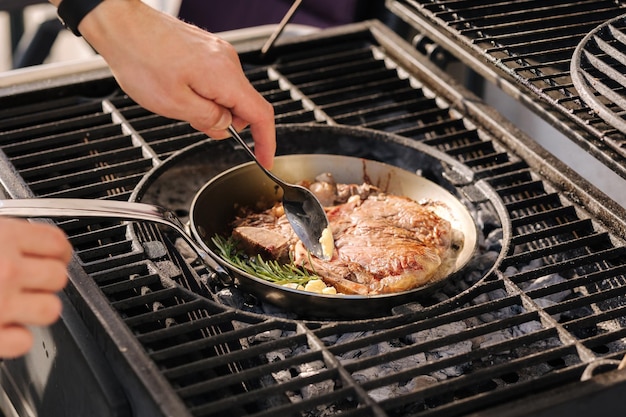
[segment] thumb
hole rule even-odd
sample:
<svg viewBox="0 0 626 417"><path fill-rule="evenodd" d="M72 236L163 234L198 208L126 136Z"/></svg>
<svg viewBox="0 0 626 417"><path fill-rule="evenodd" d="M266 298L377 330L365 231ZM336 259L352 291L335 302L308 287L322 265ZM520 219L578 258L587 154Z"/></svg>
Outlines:
<svg viewBox="0 0 626 417"><path fill-rule="evenodd" d="M205 101L201 107L203 110L194 116L190 116L189 121L192 127L207 134L216 139L222 139L228 137L227 129L232 123L233 118L230 110L215 103L210 101Z"/></svg>

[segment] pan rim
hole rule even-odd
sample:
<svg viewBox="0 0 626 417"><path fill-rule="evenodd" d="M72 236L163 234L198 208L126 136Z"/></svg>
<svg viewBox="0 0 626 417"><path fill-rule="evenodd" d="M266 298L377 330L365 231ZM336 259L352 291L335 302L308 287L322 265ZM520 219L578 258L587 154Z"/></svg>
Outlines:
<svg viewBox="0 0 626 417"><path fill-rule="evenodd" d="M369 164L373 164L394 171L400 172L406 176L411 176L427 183L456 201L464 211L463 215L472 220L473 230L470 253L463 264L436 281L428 282L415 288L405 291L389 293L361 295L347 294L324 294L290 288L272 282L248 273L236 267L216 253L206 241L206 237L201 236L199 228L195 220L195 215L199 197L203 195L208 188L242 170L254 168L256 164L251 161L240 164L227 169L210 179L196 194L191 204L189 218L191 231L196 241L217 261L224 267L234 271L238 274L257 283L283 292L296 294L301 297L314 297L318 299L360 301L369 300L380 300L418 295L423 292L428 292L458 275L466 268L477 251L478 241L477 225L471 214L459 198L438 184L406 169L383 162L357 157L338 154L326 154L316 153L314 154L288 154L276 156L275 160L279 163L290 158L334 158L365 161ZM468 242L464 234L464 247Z"/></svg>

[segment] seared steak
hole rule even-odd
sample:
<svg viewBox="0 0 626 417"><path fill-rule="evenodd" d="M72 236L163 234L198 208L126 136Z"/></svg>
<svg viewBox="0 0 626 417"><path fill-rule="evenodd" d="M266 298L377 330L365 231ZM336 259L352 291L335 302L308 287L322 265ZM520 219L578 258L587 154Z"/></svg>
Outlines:
<svg viewBox="0 0 626 417"><path fill-rule="evenodd" d="M408 198L381 193L374 187L367 185L325 185L318 182L310 186L312 190L323 190L325 194L321 200L330 205L326 209L335 242L335 251L330 261L324 261L309 255L290 227L279 204L261 213L248 213L238 218L234 223L233 234L239 241L244 242L242 248L252 255L260 254L282 260L290 259L319 276L327 285L335 287L338 293L368 295L400 292L416 288L440 277L447 272L441 268L454 254L459 244L457 235L448 221L433 212L436 202L418 203ZM328 194L331 189L334 197Z"/></svg>

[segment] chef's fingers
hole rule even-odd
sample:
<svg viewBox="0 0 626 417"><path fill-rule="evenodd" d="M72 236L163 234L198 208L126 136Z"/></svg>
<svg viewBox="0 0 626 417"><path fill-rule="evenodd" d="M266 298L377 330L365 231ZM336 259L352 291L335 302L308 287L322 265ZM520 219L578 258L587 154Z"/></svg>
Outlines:
<svg viewBox="0 0 626 417"><path fill-rule="evenodd" d="M258 123L251 123L251 132L255 142L255 154L260 163L268 169L271 169L273 165L273 160L276 150L276 138L274 120L268 120Z"/></svg>
<svg viewBox="0 0 626 417"><path fill-rule="evenodd" d="M242 120L249 124L251 133L255 144L255 154L262 165L267 168L271 168L273 164L273 159L276 149L276 138L274 108L265 98L258 93L250 83L244 83L235 95L230 99L234 100L231 110L235 120Z"/></svg>
<svg viewBox="0 0 626 417"><path fill-rule="evenodd" d="M239 132L240 132L249 126L249 123L236 115L233 115L233 127Z"/></svg>
<svg viewBox="0 0 626 417"><path fill-rule="evenodd" d="M63 231L53 225L41 223L33 223L18 219L2 218L0 221L0 238L3 242L3 246L10 245L17 250L20 255L51 258L58 259L64 262L69 262L72 252L72 248ZM3 254L10 254L11 250L7 251L3 251Z"/></svg>
<svg viewBox="0 0 626 417"><path fill-rule="evenodd" d="M0 326L0 339L2 342L0 345L0 358L11 359L23 355L29 351L33 344L33 334L26 328L19 325L8 325L4 327Z"/></svg>
<svg viewBox="0 0 626 417"><path fill-rule="evenodd" d="M247 126L248 128L248 123L242 119L234 115L233 116L232 121L232 125L237 132L242 132ZM231 136L229 132L224 130L210 130L206 132L210 137L217 139L222 139L227 138Z"/></svg>
<svg viewBox="0 0 626 417"><path fill-rule="evenodd" d="M263 99L257 92L252 89L250 98L255 97L251 102L256 102L257 110L249 112L249 118L245 114L235 113L233 109L229 110L213 102L208 101L203 103L206 110L200 115L192 119L191 125L196 129L202 131L214 139L223 139L229 137L226 128L231 124L239 131L249 124L255 144L255 154L262 165L269 169L272 167L276 148L274 113L272 105Z"/></svg>
<svg viewBox="0 0 626 417"><path fill-rule="evenodd" d="M228 111L232 115L229 121L236 129L249 124L255 144L255 153L261 164L268 168L272 166L276 147L274 111L273 107L254 87L246 77L242 70L237 54L232 46L219 43L224 47L219 66L216 63L216 71L224 77L221 83L201 83L197 80L190 80L190 88L200 96ZM212 108L213 125L194 123L194 127L201 130L212 137L220 139L228 136L226 129L228 124L220 125L217 120L218 109Z"/></svg>
<svg viewBox="0 0 626 417"><path fill-rule="evenodd" d="M61 261L50 258L34 257L26 257L15 259L0 255L0 288L6 291L10 288L14 291L42 291L57 292L63 289L67 282L67 264Z"/></svg>
<svg viewBox="0 0 626 417"><path fill-rule="evenodd" d="M229 136L225 131L232 122L232 116L230 111L210 100L197 96L189 107L194 107L194 111L189 114L188 119L192 127L205 133L212 138L217 139L223 139ZM197 106L192 106L194 101Z"/></svg>
<svg viewBox="0 0 626 417"><path fill-rule="evenodd" d="M62 309L62 305L59 298L56 294L41 292L23 292L11 297L5 297L0 300L0 325L12 324L42 326L52 324L59 318Z"/></svg>

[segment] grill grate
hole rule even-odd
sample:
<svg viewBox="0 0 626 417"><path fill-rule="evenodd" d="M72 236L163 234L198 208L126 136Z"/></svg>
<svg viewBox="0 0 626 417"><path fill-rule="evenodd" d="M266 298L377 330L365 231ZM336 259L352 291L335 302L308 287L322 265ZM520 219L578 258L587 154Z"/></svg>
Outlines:
<svg viewBox="0 0 626 417"><path fill-rule="evenodd" d="M625 70L626 60L624 56L626 37L624 33L624 17L620 16L600 25L582 40L576 49L572 58L571 71L574 84L584 100L602 119L623 133L626 133L626 123L623 117L626 106L624 96L624 87L626 83Z"/></svg>
<svg viewBox="0 0 626 417"><path fill-rule="evenodd" d="M89 327L96 332L119 331L97 339L111 339L104 349L115 371L123 376L132 368L164 415L217 416L315 415L384 416L454 416L489 411L492 406L536 395L551 398L551 391L565 385L574 396L586 367L602 359L619 359L626 353L624 312L625 256L619 229L608 208L582 207L592 189L580 190L562 173L552 174L543 156L535 153L501 121L469 100L458 102L459 90L384 26L372 22L320 34L305 42L285 43L274 52L280 56L274 63L258 64L252 51L240 54L246 71L256 88L276 105L278 123L308 122L366 127L401 135L402 141L427 143L463 163L503 201L511 232L497 239L497 214L479 216L478 224L488 234L496 234L491 245L500 246L475 260L492 266L494 253L502 248L505 257L458 297L399 307L394 315L370 320L314 322L291 317L262 315L227 306L206 280L206 268L184 258L177 243L155 226L90 220L58 222L69 235L89 282L71 276L72 285L94 299L105 300L112 315L100 310ZM66 97L67 108L51 111L43 105L13 107L10 119L41 111L41 125L7 123L0 132L0 147L32 195L127 199L146 173L162 165L174 151L202 138L183 124L149 114L117 91L102 99ZM391 144L367 150L348 142L346 151L382 160L389 157ZM88 309L88 300L73 297L79 309ZM205 141L209 153L225 142ZM128 399L138 408L146 400ZM64 152L56 151L61 140ZM487 199L479 205L491 207Z"/></svg>
<svg viewBox="0 0 626 417"><path fill-rule="evenodd" d="M485 0L475 1L447 1L396 0L388 2L391 10L488 80L503 88L583 147L616 172L626 178L626 146L622 132L612 124L606 123L582 97L574 84L570 70L573 54L580 41L597 26L626 12L626 3L619 1L602 1L592 2L565 0L540 1L536 0L505 2Z"/></svg>

